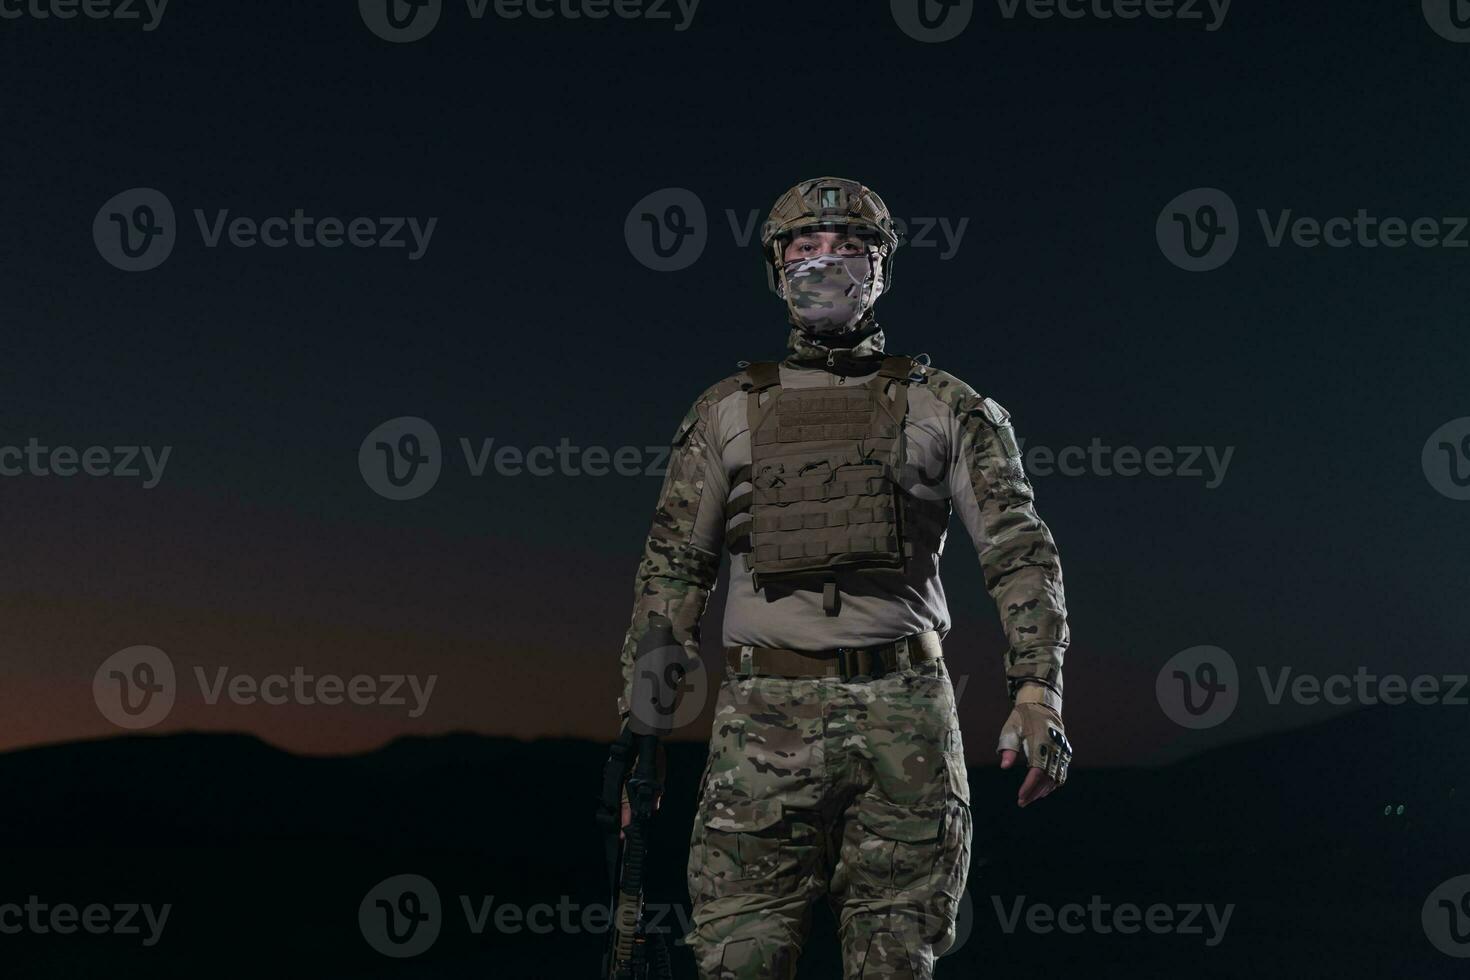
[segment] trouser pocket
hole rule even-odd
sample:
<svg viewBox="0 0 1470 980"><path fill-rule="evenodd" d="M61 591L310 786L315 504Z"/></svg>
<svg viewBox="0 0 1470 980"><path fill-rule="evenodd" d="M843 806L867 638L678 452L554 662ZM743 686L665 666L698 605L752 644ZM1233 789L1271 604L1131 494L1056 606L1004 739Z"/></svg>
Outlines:
<svg viewBox="0 0 1470 980"><path fill-rule="evenodd" d="M788 845L781 800L735 800L711 798L705 801L696 824L694 845L691 850L688 874L691 897L697 904L735 892L748 891L750 881L777 879L795 872L796 859Z"/></svg>
<svg viewBox="0 0 1470 980"><path fill-rule="evenodd" d="M858 798L856 816L858 829L855 846L846 848L845 859L852 860L852 893L849 897L868 905L912 914L918 917L922 939L942 950L951 944L959 903L964 894L970 856L972 820L969 806L953 791L936 803L898 804L871 797Z"/></svg>

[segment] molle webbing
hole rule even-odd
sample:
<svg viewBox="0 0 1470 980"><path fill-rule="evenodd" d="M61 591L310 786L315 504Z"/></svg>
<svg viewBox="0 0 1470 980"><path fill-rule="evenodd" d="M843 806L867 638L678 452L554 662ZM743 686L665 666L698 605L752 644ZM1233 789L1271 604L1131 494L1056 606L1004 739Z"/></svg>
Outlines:
<svg viewBox="0 0 1470 980"><path fill-rule="evenodd" d="M820 583L836 568L901 568L904 559L903 520L895 478L903 457L903 422L907 409L907 383L914 364L909 358L885 357L875 378L864 384L806 389L780 387L776 365L754 364L749 367L748 412L752 459L751 472L739 474L753 486L730 501L727 517L749 510L750 519L731 528L726 539L733 553L747 552L757 584L797 576Z"/></svg>

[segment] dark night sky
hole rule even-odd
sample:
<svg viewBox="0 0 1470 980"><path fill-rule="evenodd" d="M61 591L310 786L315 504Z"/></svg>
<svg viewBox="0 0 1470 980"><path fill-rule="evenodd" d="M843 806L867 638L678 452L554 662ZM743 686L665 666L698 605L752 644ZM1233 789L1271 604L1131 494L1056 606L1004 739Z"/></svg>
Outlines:
<svg viewBox="0 0 1470 980"><path fill-rule="evenodd" d="M1439 425L1465 415L1470 249L1269 248L1254 214L1445 216L1470 214L1465 174L1470 47L1437 37L1414 2L1236 2L1220 31L1169 22L1006 21L986 2L958 40L922 45L901 33L884 3L784 4L706 0L689 30L641 21L472 21L455 2L427 40L394 46L369 33L352 2L291 6L176 3L153 32L113 22L0 20L1 236L0 444L173 446L159 487L111 479L0 478L0 747L111 734L91 700L91 675L111 652L139 643L164 648L183 669L440 674L432 707L415 721L381 708L207 706L187 693L160 729L242 729L302 752L361 750L408 731L609 737L633 577L658 478L470 476L455 444L646 446L666 440L693 398L742 360L780 356L787 328L752 247L735 243L724 213L764 209L795 180L831 172L864 180L900 215L969 222L954 256L917 246L899 253L897 289L878 306L893 351L920 352L1008 407L1028 445L1235 446L1226 479L1036 476L1038 506L1060 543L1073 622L1067 714L1081 764L1148 762L1320 717L1320 709L1270 705L1250 683L1235 718L1210 732L1183 732L1159 712L1153 678L1173 653L1204 643L1228 649L1243 671L1448 673L1465 668L1467 504L1436 493L1420 467L1420 448ZM1001 633L969 545L956 522L945 574L955 624L946 656L968 683L960 703L972 760L984 759L1002 717ZM402 249L205 248L192 209L241 215L437 216L428 253L410 262ZM450 451L437 487L416 501L392 502L371 492L357 469L358 444L380 422L406 414L430 419ZM1225 189L1240 208L1245 240L1222 270L1191 274L1169 264L1154 240L1155 219L1170 198L1200 186ZM101 260L89 228L111 196L140 185L163 190L180 215L180 242L161 268L128 275ZM639 264L623 240L624 218L642 197L666 186L692 189L709 210L709 246L690 268L661 274Z"/></svg>

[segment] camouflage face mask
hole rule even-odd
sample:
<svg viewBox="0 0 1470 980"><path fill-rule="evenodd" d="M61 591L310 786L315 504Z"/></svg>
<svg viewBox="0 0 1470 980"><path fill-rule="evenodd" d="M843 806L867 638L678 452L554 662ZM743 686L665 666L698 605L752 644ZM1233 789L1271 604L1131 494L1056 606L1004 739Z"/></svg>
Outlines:
<svg viewBox="0 0 1470 980"><path fill-rule="evenodd" d="M876 299L873 265L868 256L839 256L827 255L787 262L783 267L784 292L792 323L810 333L820 335L836 335L848 332L856 326Z"/></svg>

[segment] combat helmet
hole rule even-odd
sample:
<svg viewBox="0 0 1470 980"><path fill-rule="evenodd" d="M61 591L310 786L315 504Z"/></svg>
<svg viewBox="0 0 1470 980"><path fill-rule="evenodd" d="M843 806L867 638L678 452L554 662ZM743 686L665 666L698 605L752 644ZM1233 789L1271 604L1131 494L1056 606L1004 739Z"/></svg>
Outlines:
<svg viewBox="0 0 1470 980"><path fill-rule="evenodd" d="M762 229L762 246L765 254L768 287L779 294L785 242L802 230L820 230L853 229L871 238L880 260L884 293L891 291L893 280L893 254L900 242L888 208L876 193L857 181L835 177L822 177L803 181L787 191L776 201Z"/></svg>

